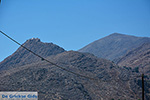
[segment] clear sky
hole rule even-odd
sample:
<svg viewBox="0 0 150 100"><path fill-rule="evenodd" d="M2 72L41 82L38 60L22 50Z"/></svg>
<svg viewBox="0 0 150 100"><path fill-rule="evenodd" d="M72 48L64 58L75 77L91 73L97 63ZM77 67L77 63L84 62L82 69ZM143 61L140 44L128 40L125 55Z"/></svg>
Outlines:
<svg viewBox="0 0 150 100"><path fill-rule="evenodd" d="M35 37L35 38L39 38L44 42L52 42L62 47L66 50L77 50L94 41L115 32L130 35L146 37L150 37L150 0L1 0L0 9L0 30L1 30L15 39L21 43L24 43L28 39ZM0 35L0 61L1 61L8 56L15 52L19 46L14 43L1 34Z"/></svg>

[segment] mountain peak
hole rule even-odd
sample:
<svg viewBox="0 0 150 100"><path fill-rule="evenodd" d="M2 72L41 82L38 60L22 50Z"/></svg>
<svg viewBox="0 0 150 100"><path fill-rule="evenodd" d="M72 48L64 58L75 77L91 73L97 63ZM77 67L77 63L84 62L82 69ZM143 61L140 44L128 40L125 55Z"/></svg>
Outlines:
<svg viewBox="0 0 150 100"><path fill-rule="evenodd" d="M113 33L110 35L122 35L124 34L118 33Z"/></svg>
<svg viewBox="0 0 150 100"><path fill-rule="evenodd" d="M27 40L24 44L23 42L23 46L27 48L37 54L43 57L47 57L52 55L56 55L65 51L64 49L55 44L51 43L45 43L41 42L39 38L34 38ZM5 59L5 60L0 63L1 65L0 64L0 69L6 69L10 67L7 65L12 65L10 66L15 67L19 65L21 66L22 65L29 64L40 60L40 59L25 49L21 47L19 47L16 52L15 52L10 56Z"/></svg>
<svg viewBox="0 0 150 100"><path fill-rule="evenodd" d="M80 49L79 52L86 52L91 53L98 57L107 59L112 60L113 60L120 57L121 56L125 54L130 50L134 48L137 48L138 46L143 44L144 43L150 43L150 38L139 37L128 35L117 33L112 33L114 34L110 34L110 35L103 38L95 41Z"/></svg>
<svg viewBox="0 0 150 100"><path fill-rule="evenodd" d="M29 39L24 43L29 42L40 42L42 41L38 38L32 38L30 39Z"/></svg>
<svg viewBox="0 0 150 100"><path fill-rule="evenodd" d="M40 39L38 38L32 38L28 40L32 41L30 40L35 41L40 41Z"/></svg>
<svg viewBox="0 0 150 100"><path fill-rule="evenodd" d="M129 35L118 33L113 33L108 36L112 36L115 37L113 36L118 37L130 37L128 36L132 37ZM136 36L131 36L134 37Z"/></svg>

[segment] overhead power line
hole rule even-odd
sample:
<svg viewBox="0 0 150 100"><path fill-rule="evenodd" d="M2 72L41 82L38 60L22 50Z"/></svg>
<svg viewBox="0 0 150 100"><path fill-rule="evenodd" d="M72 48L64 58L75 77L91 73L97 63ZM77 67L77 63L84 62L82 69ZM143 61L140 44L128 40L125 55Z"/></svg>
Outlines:
<svg viewBox="0 0 150 100"><path fill-rule="evenodd" d="M39 55L31 50L27 48L18 42L17 41L6 34L4 32L0 31L2 34L17 44L22 47L36 56L49 63L67 72L71 73L80 77L82 77L92 80L97 80L97 79L86 76L78 73L76 73L67 69L52 62Z"/></svg>
<svg viewBox="0 0 150 100"><path fill-rule="evenodd" d="M0 32L1 33L8 38L17 44L22 47L36 56L49 63L67 72L71 73L80 77L83 77L88 79L93 80L100 82L112 82L112 80L102 80L95 78L94 78L87 76L74 72L67 69L52 62L41 56L29 49L24 46L14 39L9 36L5 33L1 31ZM142 76L138 75L135 75L137 76L134 76L127 81L135 79ZM116 82L120 80L115 80Z"/></svg>
<svg viewBox="0 0 150 100"><path fill-rule="evenodd" d="M36 56L49 63L65 71L73 74L77 76L92 80L94 80L98 82L102 82L102 80L97 79L86 76L75 72L71 71L67 69L52 62L39 55L31 50L27 48L18 42L17 41L6 34L4 32L0 31L0 33L1 33L8 38L17 44L22 47ZM142 100L144 100L144 74L142 74ZM134 76L134 77L129 79L128 81L136 78L140 77L139 74L138 76ZM103 82L110 82L113 80L107 80L109 81L103 80ZM120 80L115 80L116 82ZM133 94L135 95L134 92Z"/></svg>

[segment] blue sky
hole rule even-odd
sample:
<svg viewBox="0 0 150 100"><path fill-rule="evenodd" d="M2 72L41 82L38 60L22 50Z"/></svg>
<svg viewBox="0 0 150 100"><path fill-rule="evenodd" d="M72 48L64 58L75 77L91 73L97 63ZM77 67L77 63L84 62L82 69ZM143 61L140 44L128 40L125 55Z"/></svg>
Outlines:
<svg viewBox="0 0 150 100"><path fill-rule="evenodd" d="M0 30L1 30L15 39L21 43L24 43L28 39L35 37L35 38L39 38L44 42L52 42L62 47L66 50L77 50L92 42L115 32L130 35L146 37L150 37L150 0L2 0L0 7ZM8 56L15 52L19 46L14 43L1 34L0 35L0 61L1 61Z"/></svg>

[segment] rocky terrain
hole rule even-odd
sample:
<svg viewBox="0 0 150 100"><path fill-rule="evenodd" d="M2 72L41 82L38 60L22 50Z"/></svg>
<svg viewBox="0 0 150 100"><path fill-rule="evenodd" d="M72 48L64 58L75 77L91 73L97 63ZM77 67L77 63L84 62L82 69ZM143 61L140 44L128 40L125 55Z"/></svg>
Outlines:
<svg viewBox="0 0 150 100"><path fill-rule="evenodd" d="M10 56L5 59L5 60L0 63L0 70L8 69L18 66L20 66L28 64L42 60L40 59L36 56L31 53L23 48L24 47L20 47L20 48ZM52 43L44 43L40 41L41 40L37 38L33 38L28 40L23 44L21 44L30 50L34 52L43 57L47 57L53 55L57 55L55 54L61 53L65 51L64 49Z"/></svg>
<svg viewBox="0 0 150 100"><path fill-rule="evenodd" d="M93 54L98 57L107 59L112 60L116 59L124 55L129 51L132 49L136 48L145 43L150 43L150 38L146 37L138 37L127 35L116 33L114 33L101 39L95 41L80 49L79 52L88 52Z"/></svg>
<svg viewBox="0 0 150 100"><path fill-rule="evenodd" d="M130 67L134 69L138 72L144 73L146 74L150 74L150 43L145 43L147 44L144 44L135 49L132 50L122 57L116 61L118 65L123 66Z"/></svg>
<svg viewBox="0 0 150 100"><path fill-rule="evenodd" d="M21 47L13 54L0 63L0 91L37 91L39 95L39 100L114 100L136 100L140 99L142 95L141 92L141 79L140 74L132 69L133 68L123 66L119 66L111 61L101 58L99 58L89 53L83 53L75 51L66 51L62 48L52 43L44 43L37 39L31 39L26 41L23 45L33 51L42 56L46 59L68 70L68 71L63 70L52 64L51 64L44 60L42 60ZM145 85L145 99L148 100L150 99L150 82L146 80ZM145 75L146 79L149 79L149 76ZM87 77L81 77L85 75Z"/></svg>
<svg viewBox="0 0 150 100"><path fill-rule="evenodd" d="M57 55L52 57L48 57L47 59L64 67L71 71L90 77L95 79L96 80L92 80L72 74L60 69L55 66L43 61L36 63L30 64L16 68L11 69L6 71L1 75L0 86L1 91L38 91L40 100L53 100L51 99L58 100L93 100L100 100L104 99L107 100L111 100L112 98L117 99L121 99L134 100L139 98L141 97L137 95L141 92L136 92L141 90L139 86L134 83L132 83L133 80L130 81L131 76L131 71L123 68L119 68L118 66L113 63L109 61L104 59L100 59L90 54L85 54L73 51L69 51ZM133 84L139 88L131 87ZM132 91L135 89L137 91Z"/></svg>

